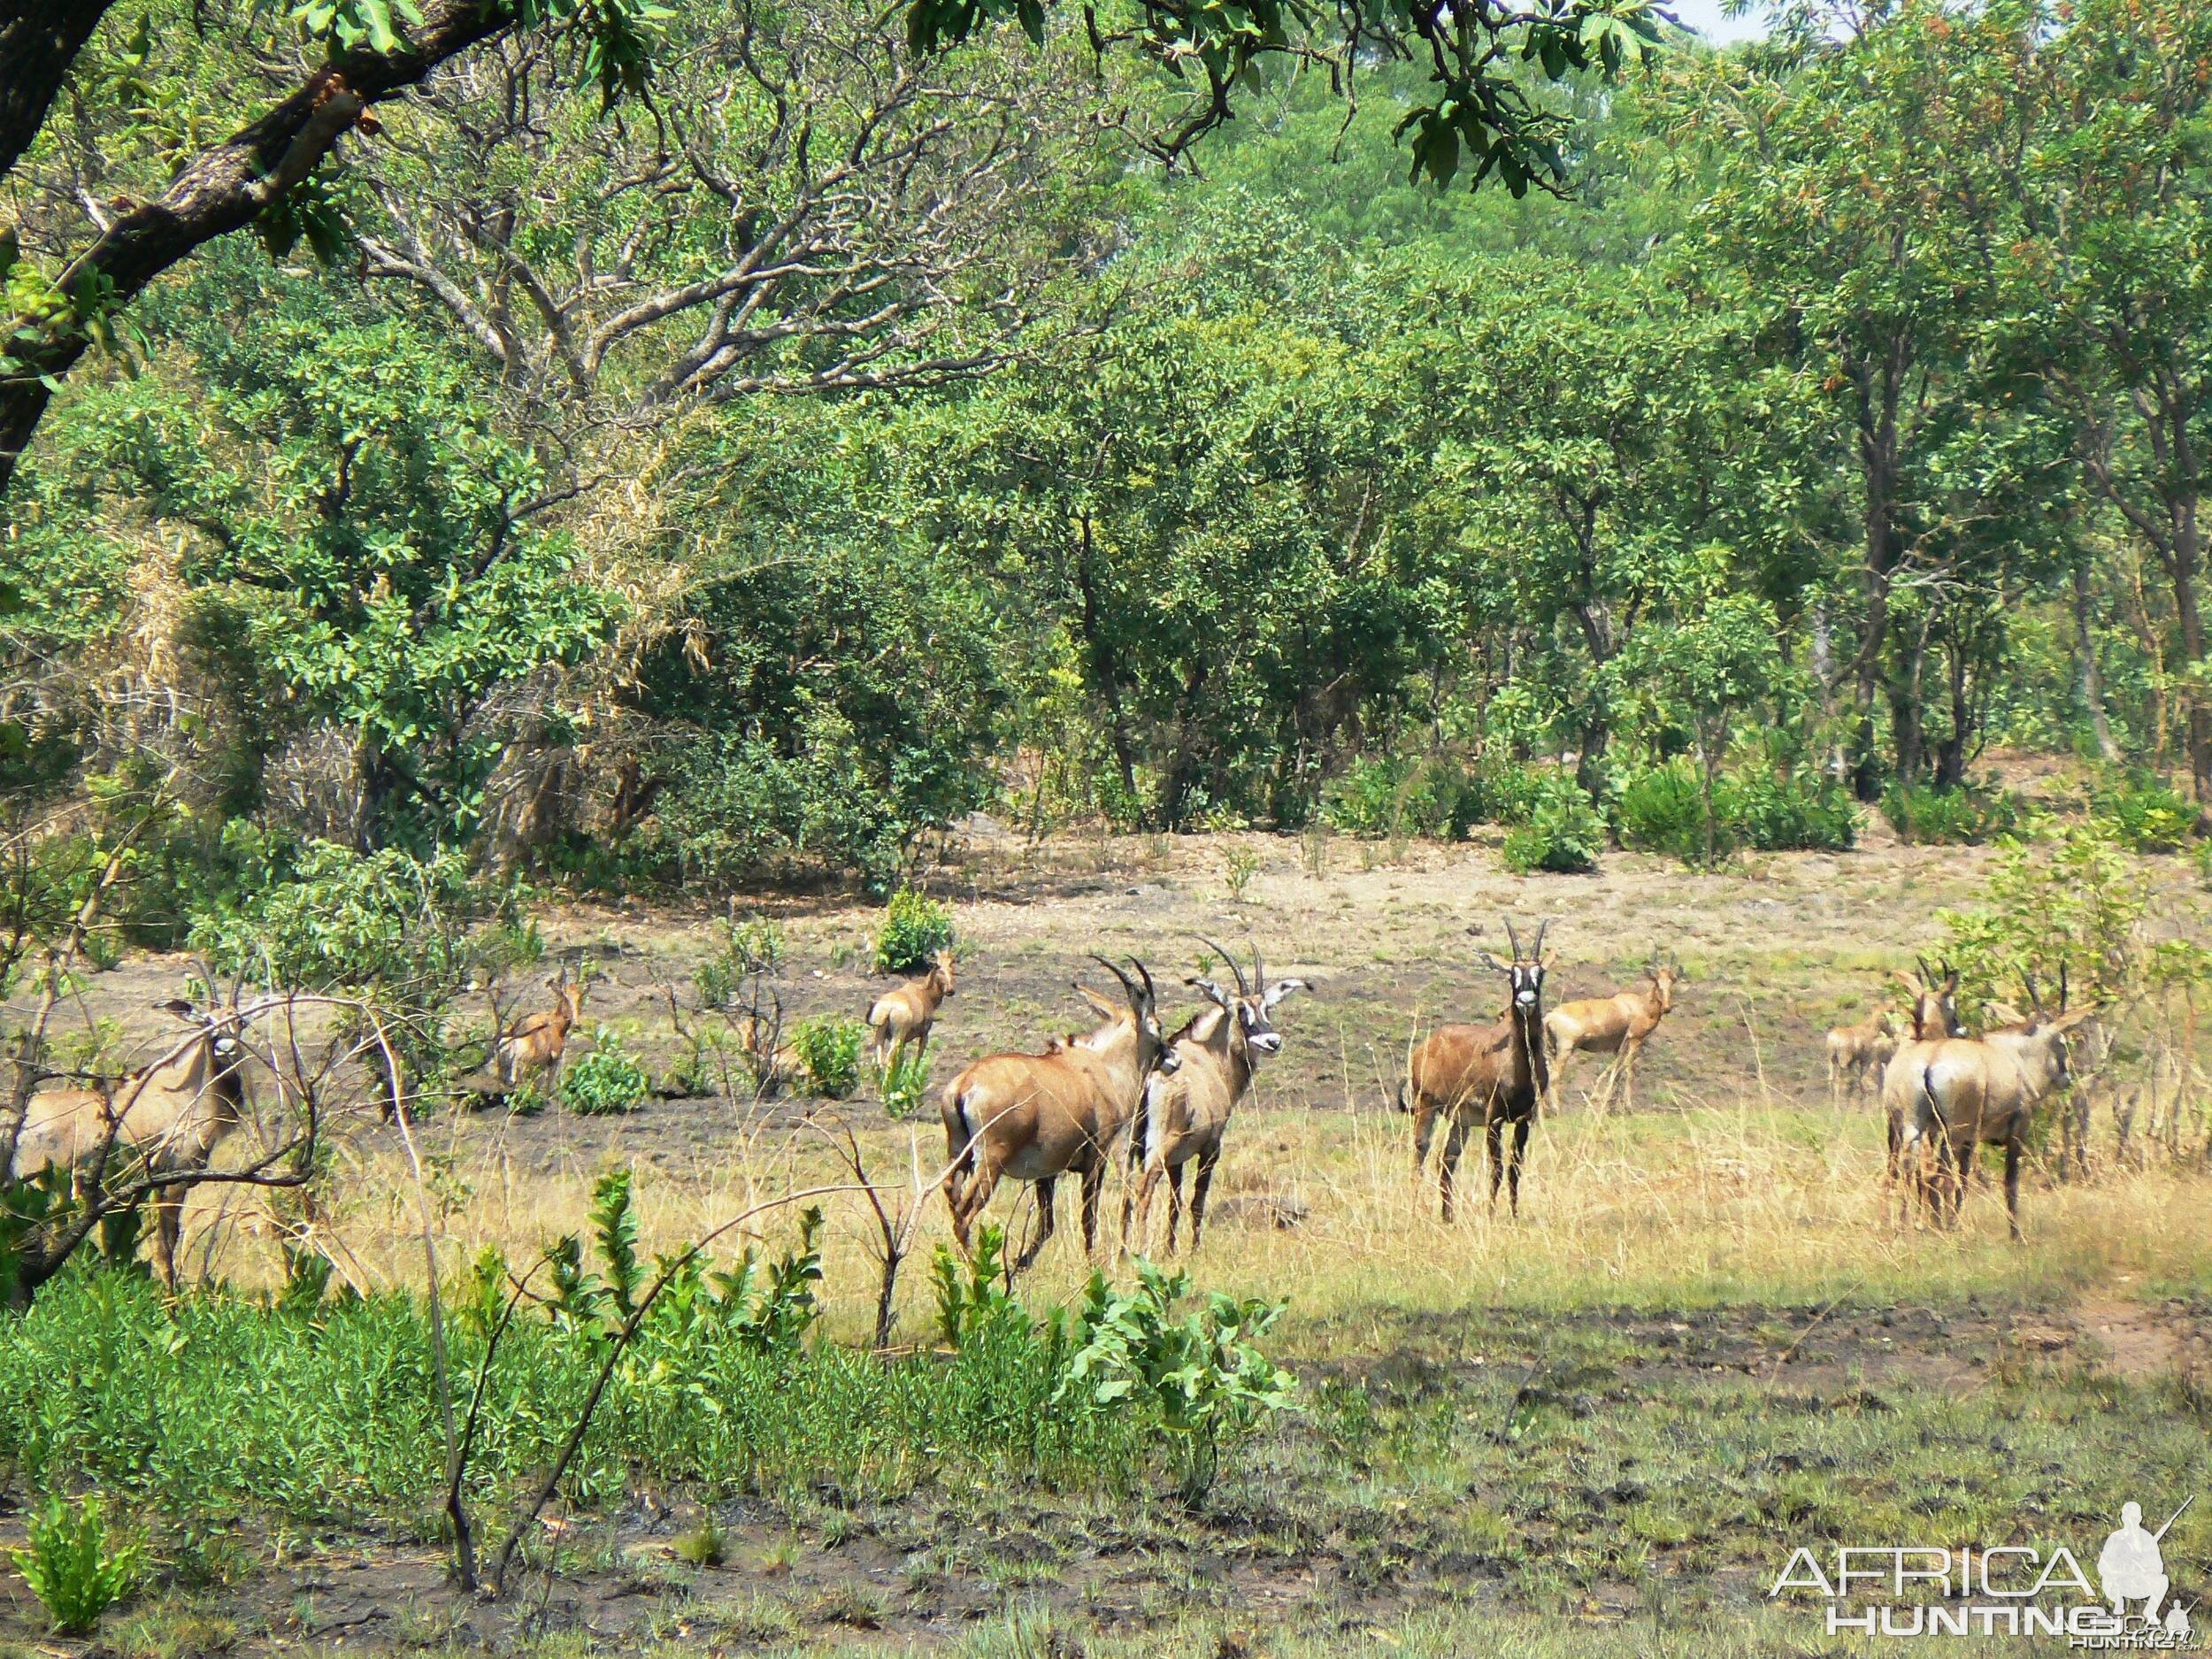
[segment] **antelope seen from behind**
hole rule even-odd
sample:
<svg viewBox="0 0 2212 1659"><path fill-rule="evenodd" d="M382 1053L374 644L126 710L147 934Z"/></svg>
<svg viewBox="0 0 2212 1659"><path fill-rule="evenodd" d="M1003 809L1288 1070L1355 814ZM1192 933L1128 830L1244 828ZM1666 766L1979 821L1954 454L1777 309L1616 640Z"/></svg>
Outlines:
<svg viewBox="0 0 2212 1659"><path fill-rule="evenodd" d="M1964 1035L1956 1002L1961 975L1946 962L1939 964L1939 972L1932 972L1924 959L1916 958L1918 977L1897 970L1895 977L1909 995L1909 1037L1900 1041L1882 1073L1882 1098L1886 1121L1887 1178L1894 1184L1904 1175L1902 1158L1907 1127L1912 1113L1919 1073L1916 1066L1934 1043Z"/></svg>
<svg viewBox="0 0 2212 1659"><path fill-rule="evenodd" d="M171 1291L176 1288L182 1215L192 1176L206 1171L219 1146L248 1115L242 1068L247 1054L241 1036L245 1019L234 1008L211 1015L181 997L154 1005L192 1028L151 1064L92 1087L59 1087L31 1094L7 1176L18 1182L50 1170L66 1170L77 1192L118 1181L146 1184L155 1220L152 1250L155 1266Z"/></svg>
<svg viewBox="0 0 2212 1659"><path fill-rule="evenodd" d="M1413 1050L1396 1104L1413 1117L1416 1187L1425 1171L1430 1143L1439 1118L1449 1120L1439 1176L1442 1219L1453 1218L1455 1171L1469 1130L1479 1122L1484 1127L1491 1174L1491 1203L1494 1205L1502 1176L1509 1187L1512 1213L1517 1216L1520 1172L1530 1127L1549 1084L1543 1033L1542 986L1550 961L1542 952L1547 923L1540 924L1533 944L1525 954L1509 919L1505 926L1514 958L1503 963L1486 950L1479 959L1509 979L1509 1001L1505 1015L1493 1025L1452 1024L1438 1027ZM1514 1137L1509 1162L1502 1151L1503 1131L1510 1125Z"/></svg>
<svg viewBox="0 0 2212 1659"><path fill-rule="evenodd" d="M1646 970L1647 987L1603 997L1569 1002L1554 1010L1542 1022L1550 1073L1548 1105L1556 1110L1562 1081L1575 1056L1584 1054L1616 1056L1610 1075L1621 1087L1624 1105L1632 1110L1633 1069L1640 1049L1671 1009L1677 985L1687 978L1677 959L1663 963L1655 956ZM1610 1100L1610 1080L1600 1098Z"/></svg>
<svg viewBox="0 0 2212 1659"><path fill-rule="evenodd" d="M2065 1011L2062 988L2060 1012L2045 1012L2031 979L2027 987L2034 1012L1974 1039L1950 1037L1922 1046L1913 1060L1916 1085L1901 1155L1902 1164L1920 1164L1917 1184L1935 1221L1956 1224L1979 1146L2002 1146L2005 1153L2005 1193L2009 1237L2021 1239L2017 1204L2019 1174L2034 1108L2071 1082L2069 1035L2094 1015L2093 1008ZM1935 1168L1924 1169L1931 1148Z"/></svg>
<svg viewBox="0 0 2212 1659"><path fill-rule="evenodd" d="M557 976L544 982L555 997L552 1009L526 1017L496 1041L493 1055L501 1081L509 1090L517 1087L526 1075L540 1078L549 1091L557 1080L569 1034L580 1018L586 987L580 977L572 982L565 964Z"/></svg>
<svg viewBox="0 0 2212 1659"><path fill-rule="evenodd" d="M1163 1176L1170 1187L1166 1248L1172 1253L1182 1199L1184 1167L1194 1160L1197 1165L1190 1202L1189 1250L1200 1248L1206 1202L1230 1117L1250 1084L1257 1059L1279 1052L1283 1040L1273 1025L1273 1010L1293 991L1307 988L1304 980L1288 978L1268 986L1257 945L1250 979L1229 951L1203 941L1226 964L1235 979L1235 994L1201 976L1187 980L1214 1005L1201 1011L1168 1041L1177 1066L1152 1074L1137 1114L1129 1152L1130 1186L1125 1189L1122 1217L1123 1250L1144 1250L1151 1202Z"/></svg>
<svg viewBox="0 0 2212 1659"><path fill-rule="evenodd" d="M933 952L928 971L877 998L867 1011L867 1023L872 1033L875 1062L879 1069L887 1069L909 1045L926 1054L934 1018L944 1000L955 990L955 963L952 950L947 947Z"/></svg>
<svg viewBox="0 0 2212 1659"><path fill-rule="evenodd" d="M1172 1074L1181 1064L1162 1036L1151 975L1133 957L1137 980L1102 957L1094 957L1120 981L1119 1002L1075 985L1104 1023L1087 1035L1054 1041L1043 1054L999 1054L977 1060L953 1079L941 1097L941 1115L948 1137L949 1167L942 1184L959 1248L970 1251L970 1229L1002 1178L1035 1184L1041 1220L1038 1234L1013 1264L1016 1271L1030 1264L1055 1230L1055 1183L1065 1173L1078 1176L1082 1185L1082 1222L1087 1255L1095 1253L1097 1212L1112 1147L1135 1111L1154 1071Z"/></svg>

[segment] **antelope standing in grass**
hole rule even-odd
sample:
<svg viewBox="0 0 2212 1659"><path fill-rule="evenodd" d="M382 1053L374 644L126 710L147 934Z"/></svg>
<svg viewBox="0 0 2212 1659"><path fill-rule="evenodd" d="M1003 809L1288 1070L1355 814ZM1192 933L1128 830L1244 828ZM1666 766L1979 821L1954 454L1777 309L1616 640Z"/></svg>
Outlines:
<svg viewBox="0 0 2212 1659"><path fill-rule="evenodd" d="M1548 1105L1557 1110L1562 1081L1575 1056L1586 1053L1615 1056L1599 1099L1609 1102L1614 1080L1619 1084L1624 1107L1632 1110L1633 1070L1641 1048L1672 1007L1676 986L1688 978L1677 959L1663 963L1655 956L1646 971L1648 986L1604 997L1568 1002L1555 1009L1542 1022L1550 1074Z"/></svg>
<svg viewBox="0 0 2212 1659"><path fill-rule="evenodd" d="M1197 1166L1190 1200L1189 1250L1200 1248L1206 1202L1230 1117L1250 1084L1257 1059L1279 1052L1282 1040L1272 1021L1273 1010L1293 991L1307 988L1304 980L1288 978L1268 986L1258 947L1253 946L1254 967L1249 980L1233 955L1217 944L1202 941L1225 962L1236 979L1235 995L1202 976L1187 980L1215 1006L1202 1010L1168 1041L1178 1064L1171 1073L1156 1071L1149 1080L1135 1119L1129 1155L1131 1185L1125 1188L1122 1221L1123 1249L1128 1251L1133 1235L1141 1254L1148 1236L1149 1210L1156 1188L1164 1175L1170 1189L1166 1249L1172 1253L1183 1195L1184 1166L1194 1159Z"/></svg>
<svg viewBox="0 0 2212 1659"><path fill-rule="evenodd" d="M875 1062L879 1069L886 1069L910 1043L918 1053L926 1053L934 1019L941 1005L955 990L955 965L952 949L946 948L933 952L928 971L877 998L867 1011L867 1022L872 1033Z"/></svg>
<svg viewBox="0 0 2212 1659"><path fill-rule="evenodd" d="M1521 1166L1530 1128L1549 1082L1543 1036L1542 986L1550 961L1542 952L1548 922L1540 924L1531 949L1524 954L1509 919L1505 926L1514 958L1508 964L1485 950L1479 958L1487 966L1508 976L1510 997L1506 1014L1494 1025L1452 1024L1440 1026L1417 1046L1409 1058L1408 1079L1398 1090L1397 1105L1414 1118L1415 1178L1417 1188L1438 1117L1449 1119L1440 1172L1441 1217L1452 1219L1455 1169L1468 1131L1479 1121L1484 1128L1491 1176L1490 1198L1494 1208L1502 1176L1509 1187L1512 1213L1517 1217ZM1502 1133L1509 1125L1514 1136L1509 1162L1502 1151Z"/></svg>
<svg viewBox="0 0 2212 1659"><path fill-rule="evenodd" d="M544 982L555 998L553 1009L526 1017L496 1041L494 1054L500 1079L508 1089L517 1088L525 1074L540 1077L548 1091L557 1083L569 1034L580 1018L585 993L583 979L570 980L565 964L557 976Z"/></svg>
<svg viewBox="0 0 2212 1659"><path fill-rule="evenodd" d="M1912 1060L1915 1097L1901 1157L1909 1161L1919 1155L1924 1143L1932 1143L1937 1171L1924 1180L1923 1192L1935 1221L1943 1224L1947 1200L1950 1222L1955 1225L1970 1178L1976 1149L1982 1145L2003 1146L2005 1152L2005 1194L2009 1237L2021 1239L2017 1209L2019 1171L2033 1109L2070 1081L2068 1033L2094 1015L2092 1009L2034 1016L1977 1039L1947 1038L1926 1045Z"/></svg>
<svg viewBox="0 0 2212 1659"><path fill-rule="evenodd" d="M1154 1071L1172 1074L1181 1063L1162 1037L1152 979L1143 964L1132 959L1139 981L1103 957L1094 956L1118 979L1123 995L1118 1003L1078 983L1075 987L1104 1021L1090 1034L1052 1043L1044 1054L999 1054L975 1061L949 1083L940 1100L949 1163L943 1184L956 1242L968 1253L970 1228L1002 1177L1035 1184L1041 1225L1035 1238L1013 1264L1017 1271L1031 1264L1055 1229L1055 1183L1071 1172L1082 1181L1082 1223L1087 1256L1095 1254L1097 1212L1112 1146L1133 1114Z"/></svg>
<svg viewBox="0 0 2212 1659"><path fill-rule="evenodd" d="M62 1087L31 1094L9 1175L20 1181L50 1169L66 1169L79 1192L112 1178L154 1181L150 1200L155 1220L152 1248L155 1265L170 1290L175 1290L182 1214L190 1182L176 1179L206 1171L219 1145L245 1119L243 1018L234 1009L211 1016L180 997L154 1005L195 1029L153 1063L96 1087Z"/></svg>
<svg viewBox="0 0 2212 1659"><path fill-rule="evenodd" d="M1882 1097L1886 1120L1887 1178L1895 1185L1904 1173L1901 1161L1907 1125L1912 1112L1918 1076L1916 1063L1937 1042L1964 1035L1955 1001L1961 976L1946 963L1939 964L1939 972L1931 972L1924 959L1916 958L1918 978L1898 970L1894 976L1909 995L1909 1035L1899 1041L1882 1074Z"/></svg>
<svg viewBox="0 0 2212 1659"><path fill-rule="evenodd" d="M1847 1096L1855 1096L1869 1087L1870 1079L1879 1077L1898 1048L1899 1033L1897 1018L1889 1010L1881 1010L1862 1021L1829 1029L1825 1038L1828 1077L1832 1102L1839 1105Z"/></svg>

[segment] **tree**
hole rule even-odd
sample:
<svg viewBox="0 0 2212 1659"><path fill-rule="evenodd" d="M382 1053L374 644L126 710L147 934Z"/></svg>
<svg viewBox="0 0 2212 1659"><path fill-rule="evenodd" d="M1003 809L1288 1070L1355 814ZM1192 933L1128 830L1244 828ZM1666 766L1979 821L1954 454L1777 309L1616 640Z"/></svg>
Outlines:
<svg viewBox="0 0 2212 1659"><path fill-rule="evenodd" d="M570 541L539 522L563 494L478 398L470 373L409 326L344 303L324 285L277 276L250 257L226 259L174 299L178 314L160 319L180 342L139 380L98 388L65 426L31 533L66 560L112 534L150 531L169 549L189 596L182 637L245 731L256 769L265 772L292 737L327 728L342 733L351 757L326 828L358 846L450 843L472 831L506 718L489 705L496 691L588 652L612 619L609 600L580 580ZM244 288L263 315L254 329L234 332L218 293Z"/></svg>
<svg viewBox="0 0 2212 1659"><path fill-rule="evenodd" d="M307 0L186 12L177 0L148 0L126 26L108 0L66 7L47 0L9 0L0 17L0 180L20 185L19 163L50 150L60 175L44 182L29 169L39 207L26 229L0 235L9 342L0 363L0 496L57 388L92 346L113 344L115 319L157 277L212 240L254 223L281 242L308 230L329 250L341 224L329 195L311 181L346 134L379 130L374 107L424 84L442 65L518 32L552 38L569 73L598 87L603 105L644 87L664 12L649 0ZM1424 54L1440 96L1406 117L1417 169L1448 182L1467 155L1476 183L1495 173L1513 191L1563 186L1568 165L1558 142L1564 118L1532 97L1509 65L1513 50L1555 81L1582 68L1614 72L1655 48L1660 29L1651 0L1537 0L1524 11L1491 0L1308 13L1271 0L1243 0L1195 13L1181 0L1142 0L1126 28L1108 28L1087 8L1084 19L1095 52L1127 46L1182 80L1194 73L1204 84L1153 146L1171 158L1231 115L1231 88L1269 57L1325 59L1348 75L1355 45ZM910 0L909 45L920 57L946 50L1010 13L1041 45L1046 34L1043 0ZM768 291L756 280L730 284L726 267L694 372L760 343L742 300ZM88 96L67 101L72 133L51 131L58 94L73 81ZM234 111L263 93L276 99L265 113L240 121ZM785 134L795 155L814 142L804 124ZM626 192L650 213L650 179ZM388 250L400 265L426 265L403 247ZM757 244L772 259L785 239L773 234ZM734 242L753 243L741 207ZM713 101L691 113L711 126ZM122 193L127 177L146 198Z"/></svg>

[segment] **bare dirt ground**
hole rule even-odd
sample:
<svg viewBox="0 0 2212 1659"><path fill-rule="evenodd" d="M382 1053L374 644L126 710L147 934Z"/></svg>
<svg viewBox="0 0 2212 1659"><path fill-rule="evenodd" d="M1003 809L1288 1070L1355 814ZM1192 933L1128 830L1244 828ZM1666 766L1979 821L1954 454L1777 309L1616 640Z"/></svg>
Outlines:
<svg viewBox="0 0 2212 1659"><path fill-rule="evenodd" d="M291 1651L910 1651L1047 1654L1551 1650L1736 1652L1675 1637L1728 1626L1744 1652L1804 1651L1816 1626L1759 1624L1770 1544L1810 1483L1847 1484L1871 1527L1916 1500L1997 1479L1974 1446L2033 1419L2039 1460L1987 1500L2066 1517L2083 1448L2114 1467L2201 1442L2212 1371L2211 1229L2202 1178L2161 1171L2066 1187L2031 1179L2029 1245L2011 1249L1985 1194L1956 1236L1897 1226L1879 1187L1879 1133L1870 1104L1829 1102L1819 1034L1891 999L1886 973L1940 941L1938 909L1972 902L1986 852L1900 847L1754 858L1712 875L1618 854L1595 877L1515 879L1486 845L1393 847L1250 836L1025 843L988 831L956 839L929 880L961 929L960 987L938 1025L935 1079L985 1051L1032 1047L1079 1022L1070 984L1091 953L1141 956L1165 987L1195 969L1205 937L1263 946L1270 971L1313 983L1281 1012L1288 1042L1232 1132L1201 1282L1293 1299L1279 1344L1308 1403L1202 1511L939 1487L895 1505L639 1489L618 1513L558 1517L528 1592L491 1607L446 1587L441 1552L408 1525L252 1539L234 1571L109 1622L104 1650L151 1655ZM476 1112L426 1125L449 1262L492 1241L520 1254L578 1225L591 1179L615 1162L635 1166L650 1248L691 1236L753 1196L828 1171L809 1118L853 1123L878 1171L933 1174L942 1140L933 1117L892 1125L865 1093L852 1103L660 1098L620 1118ZM1635 1113L1592 1114L1573 1079L1568 1112L1540 1128L1523 1220L1474 1211L1448 1230L1409 1185L1402 1122L1385 1104L1409 1041L1439 1019L1494 1016L1500 986L1476 957L1548 918L1553 1002L1624 986L1654 949L1677 953L1691 978L1640 1071ZM587 1016L664 1071L672 1052L664 997L714 945L718 917L678 907L569 905L541 917L554 955L594 974ZM368 1121L347 1128L334 1233L363 1289L419 1282L420 1248L391 1129ZM876 908L854 900L777 898L749 907L780 922L791 947L786 1014L859 1013L884 983L866 971ZM273 1271L248 1201L196 1202L194 1271L251 1286ZM152 957L99 976L83 1009L150 1041L187 964ZM838 1212L828 1234L830 1332L854 1340L873 1300L858 1213ZM1023 1288L1038 1307L1073 1294L1084 1270L1066 1213L1062 1237ZM0 1576L0 1641L50 1650L19 1583ZM687 1564L673 1546L710 1505L728 1541L719 1565ZM2143 860L2145 882L2178 895L2192 879L2180 860ZM918 1268L902 1296L905 1335L927 1318ZM1030 1209L1010 1192L995 1209L1020 1227ZM2172 1478L2212 1477L2201 1448ZM1236 853L1259 859L1240 893Z"/></svg>

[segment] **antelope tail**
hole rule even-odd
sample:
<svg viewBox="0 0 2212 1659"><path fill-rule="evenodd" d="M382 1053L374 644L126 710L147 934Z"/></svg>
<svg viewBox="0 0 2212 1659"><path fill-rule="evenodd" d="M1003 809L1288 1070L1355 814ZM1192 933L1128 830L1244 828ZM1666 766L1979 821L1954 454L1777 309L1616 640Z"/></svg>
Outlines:
<svg viewBox="0 0 2212 1659"><path fill-rule="evenodd" d="M961 1127L963 1140L953 1161L954 1170L962 1176L972 1174L975 1167L978 1128L971 1115L964 1095L956 1083L949 1089L946 1100Z"/></svg>
<svg viewBox="0 0 2212 1659"><path fill-rule="evenodd" d="M1411 1108L1408 1097L1409 1080L1402 1080L1396 1089L1394 1103L1396 1110L1402 1113L1410 1113Z"/></svg>

